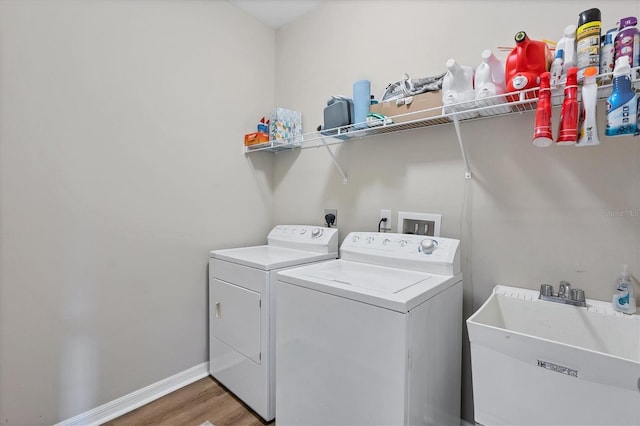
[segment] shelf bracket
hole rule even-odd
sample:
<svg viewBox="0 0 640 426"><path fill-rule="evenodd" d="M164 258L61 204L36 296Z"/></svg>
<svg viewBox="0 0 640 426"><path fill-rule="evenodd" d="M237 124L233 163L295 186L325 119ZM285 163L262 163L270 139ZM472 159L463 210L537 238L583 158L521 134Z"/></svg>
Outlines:
<svg viewBox="0 0 640 426"><path fill-rule="evenodd" d="M468 160L465 149L463 143L461 133L459 119L457 114L452 116L453 122L459 144L460 149L464 164L465 174L465 179L471 179L471 172L469 166Z"/></svg>
<svg viewBox="0 0 640 426"><path fill-rule="evenodd" d="M347 176L340 166L333 152L325 140L325 138L321 138L322 143L324 147L325 147L331 158L334 164L334 165L342 177L343 179L343 184L347 185L348 181L348 180Z"/></svg>

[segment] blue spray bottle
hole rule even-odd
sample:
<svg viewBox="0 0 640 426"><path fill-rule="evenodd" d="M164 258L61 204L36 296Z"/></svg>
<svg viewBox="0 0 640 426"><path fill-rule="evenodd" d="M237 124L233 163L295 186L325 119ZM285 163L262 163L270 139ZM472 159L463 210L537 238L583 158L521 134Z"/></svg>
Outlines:
<svg viewBox="0 0 640 426"><path fill-rule="evenodd" d="M613 89L612 93L607 100L607 110L605 135L610 136L633 135L637 130L637 96L633 90L632 86L630 61L628 56L623 56L615 60L615 66L613 76Z"/></svg>

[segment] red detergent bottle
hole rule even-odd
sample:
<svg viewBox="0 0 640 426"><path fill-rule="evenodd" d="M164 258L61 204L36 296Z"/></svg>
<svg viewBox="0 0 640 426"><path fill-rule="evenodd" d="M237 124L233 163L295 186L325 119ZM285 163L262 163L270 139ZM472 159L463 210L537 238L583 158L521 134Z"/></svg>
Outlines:
<svg viewBox="0 0 640 426"><path fill-rule="evenodd" d="M505 65L505 75L507 83L507 92L514 92L534 88L539 85L539 76L548 70L553 59L550 51L546 43L542 41L531 40L524 31L519 31L514 37L516 44L507 58ZM507 99L511 102L518 100L518 96L511 96ZM533 98L537 95L533 92L527 93L527 98Z"/></svg>

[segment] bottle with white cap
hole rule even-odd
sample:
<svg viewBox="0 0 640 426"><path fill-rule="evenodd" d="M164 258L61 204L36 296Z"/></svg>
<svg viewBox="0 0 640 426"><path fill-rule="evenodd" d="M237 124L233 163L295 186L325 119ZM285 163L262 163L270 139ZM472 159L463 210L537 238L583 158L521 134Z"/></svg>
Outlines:
<svg viewBox="0 0 640 426"><path fill-rule="evenodd" d="M505 93L506 88L504 66L498 58L493 53L489 48L482 52L482 61L476 70L475 75L475 98L479 108L502 104L506 102L505 97L497 96ZM479 111L480 115L485 116L500 114L504 114L510 112L510 108L505 106L496 106L496 107L480 109Z"/></svg>
<svg viewBox="0 0 640 426"><path fill-rule="evenodd" d="M576 66L577 61L577 57L576 34L577 29L576 25L571 24L565 27L563 36L564 44L563 42L564 58L564 74L570 68Z"/></svg>
<svg viewBox="0 0 640 426"><path fill-rule="evenodd" d="M448 70L443 79L442 87L443 105L443 112L447 115L452 115L455 113L472 109L476 107L474 87L474 71L473 67L459 64L453 59L449 59L446 64ZM455 115L460 119L475 118L478 114L477 110Z"/></svg>

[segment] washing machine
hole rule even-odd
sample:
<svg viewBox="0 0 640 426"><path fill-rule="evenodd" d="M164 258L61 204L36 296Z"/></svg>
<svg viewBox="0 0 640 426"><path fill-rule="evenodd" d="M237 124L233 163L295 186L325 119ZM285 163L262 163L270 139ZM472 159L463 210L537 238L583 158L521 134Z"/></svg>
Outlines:
<svg viewBox="0 0 640 426"><path fill-rule="evenodd" d="M340 248L340 259L278 272L276 298L276 406L278 426L300 425L459 425L460 415L462 303L462 275L460 269L459 240L401 234L353 232L346 237Z"/></svg>
<svg viewBox="0 0 640 426"><path fill-rule="evenodd" d="M220 382L266 421L272 420L275 415L275 381L274 290L277 272L291 267L338 258L338 229L298 225L278 225L269 232L266 245L211 251L209 263L209 314L210 374Z"/></svg>

